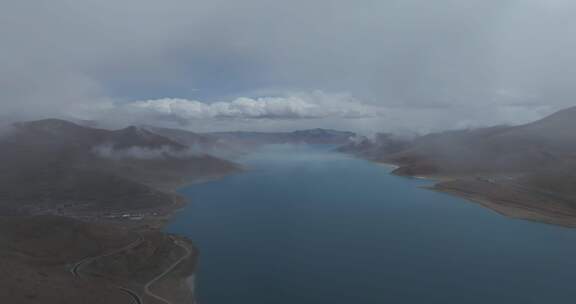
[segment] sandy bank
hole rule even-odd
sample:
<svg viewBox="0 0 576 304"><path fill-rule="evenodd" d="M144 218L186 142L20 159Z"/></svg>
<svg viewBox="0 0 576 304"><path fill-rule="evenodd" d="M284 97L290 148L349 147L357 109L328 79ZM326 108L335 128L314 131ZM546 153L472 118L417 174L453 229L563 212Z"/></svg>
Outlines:
<svg viewBox="0 0 576 304"><path fill-rule="evenodd" d="M393 168L389 173L403 177L430 180L433 184L424 188L460 197L472 202L476 203L501 215L512 218L539 222L567 227L576 227L576 211L572 206L554 199L554 198L536 194L516 188L510 187L503 183L494 182L489 183L470 176L455 176L436 174L422 174L414 175L398 174L401 165L379 161L375 163L386 165L388 167Z"/></svg>

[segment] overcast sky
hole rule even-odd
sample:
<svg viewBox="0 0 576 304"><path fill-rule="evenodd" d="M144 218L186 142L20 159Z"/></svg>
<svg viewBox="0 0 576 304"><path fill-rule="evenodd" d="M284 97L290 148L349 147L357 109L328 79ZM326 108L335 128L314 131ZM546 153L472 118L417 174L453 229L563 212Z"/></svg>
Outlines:
<svg viewBox="0 0 576 304"><path fill-rule="evenodd" d="M0 116L11 118L72 117L101 120L123 124L142 123L180 126L200 131L231 129L271 130L328 127L368 132L381 131L425 131L507 123L517 124L539 118L555 110L576 104L576 2L572 0L304 0L279 1L267 0L46 0L0 0Z"/></svg>

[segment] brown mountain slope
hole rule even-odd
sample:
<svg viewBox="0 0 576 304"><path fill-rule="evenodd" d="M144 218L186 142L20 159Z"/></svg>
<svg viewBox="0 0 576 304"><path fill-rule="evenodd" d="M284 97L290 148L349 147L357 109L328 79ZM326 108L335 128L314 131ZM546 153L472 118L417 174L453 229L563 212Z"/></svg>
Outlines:
<svg viewBox="0 0 576 304"><path fill-rule="evenodd" d="M452 131L432 134L394 143L390 136L381 136L371 141L367 139L348 144L340 149L341 151L400 166L393 173L409 176L425 176L450 180L436 185L436 189L465 196L508 215L567 225L576 226L576 131L576 106L556 113L536 122L519 126L502 126L472 130ZM401 147L390 151L390 146Z"/></svg>
<svg viewBox="0 0 576 304"><path fill-rule="evenodd" d="M576 132L571 131L576 129L576 108L571 108L559 112L537 122L519 126L502 126L472 130L451 131L426 135L401 142L401 149L387 151L386 147L394 143L390 136L381 136L372 141L367 140L350 144L341 148L341 151L362 155L369 155L376 160L393 163L402 166L398 173L406 172L407 175L428 175L432 174L449 175L484 174L511 174L531 171L545 167L553 167L562 164L571 163L576 155Z"/></svg>
<svg viewBox="0 0 576 304"><path fill-rule="evenodd" d="M61 120L51 119L17 124L11 132L0 139L0 169L3 173L0 177L0 206L7 212L41 212L56 208L72 212L98 211L102 212L153 208L172 203L172 195L157 190L170 188L199 179L225 174L237 170L237 166L227 161L207 155L190 153L185 145L152 132L134 127L113 131L85 127Z"/></svg>
<svg viewBox="0 0 576 304"><path fill-rule="evenodd" d="M49 304L69 304L82 303L89 304L134 303L134 298L126 293L128 289L145 303L152 302L144 293L143 285L161 273L178 258L182 256L182 248L172 240L184 241L176 237L153 231L141 232L130 231L119 226L107 224L87 223L63 217L47 216L35 216L33 217L0 217L0 297L3 303L26 304L42 303ZM185 299L181 303L191 302L190 291L180 287L183 281L194 269L195 257L193 256L184 261L170 276L175 282L163 295L169 294L172 298Z"/></svg>
<svg viewBox="0 0 576 304"><path fill-rule="evenodd" d="M62 120L50 119L16 124L0 136L0 231L0 298L7 303L25 304L40 303L85 303L90 304L148 302L154 301L146 286L154 281L151 292L176 302L192 302L193 291L183 282L193 272L197 254L188 240L156 230L179 204L172 191L177 185L233 172L239 167L223 159L191 151L187 145L147 130L133 127L112 131L81 126Z"/></svg>

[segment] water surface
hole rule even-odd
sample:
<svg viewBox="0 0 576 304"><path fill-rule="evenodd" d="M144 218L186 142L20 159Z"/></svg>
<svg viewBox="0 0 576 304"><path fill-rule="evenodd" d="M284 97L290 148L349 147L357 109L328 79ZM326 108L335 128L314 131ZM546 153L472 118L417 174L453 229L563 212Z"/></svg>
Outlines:
<svg viewBox="0 0 576 304"><path fill-rule="evenodd" d="M388 173L390 168L333 152L327 147L293 146L270 146L240 160L250 170L216 181L191 186L181 191L192 201L173 220L167 230L190 237L200 249L201 255L196 288L201 304L297 304L320 303L340 304L403 303L501 303L510 304L541 303L576 303L576 234L574 230L504 217L460 198L419 188L431 182L394 176Z"/></svg>

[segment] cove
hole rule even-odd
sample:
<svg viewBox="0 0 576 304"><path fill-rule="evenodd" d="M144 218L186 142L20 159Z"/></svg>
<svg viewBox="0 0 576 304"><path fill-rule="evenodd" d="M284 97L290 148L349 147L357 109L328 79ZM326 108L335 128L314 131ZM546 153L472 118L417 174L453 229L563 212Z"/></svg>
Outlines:
<svg viewBox="0 0 576 304"><path fill-rule="evenodd" d="M248 169L242 173L211 182L189 186L180 192L191 201L186 207L176 214L167 227L167 231L188 236L201 251L196 281L199 302L203 304L302 304L323 303L340 304L405 303L523 303L574 303L576 296L576 232L572 229L507 218L463 199L420 188L432 182L389 175L390 168L334 152L327 146L303 146L273 145L261 149L238 160Z"/></svg>

